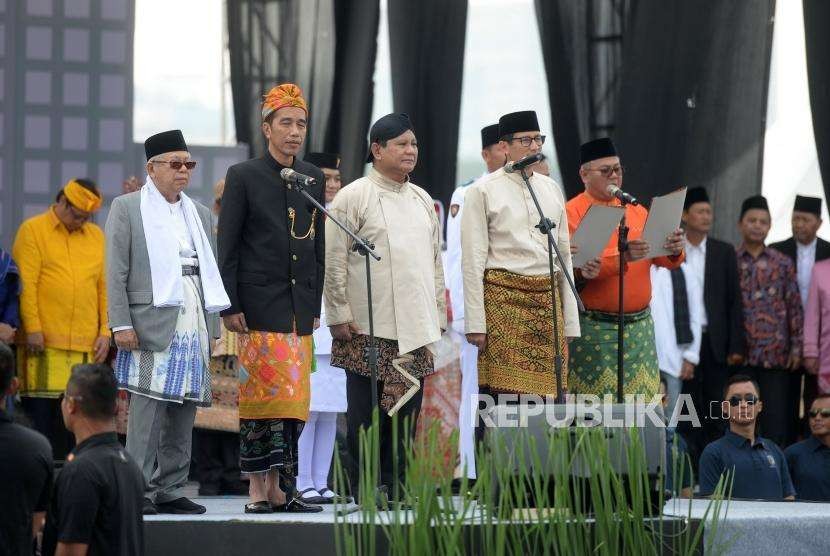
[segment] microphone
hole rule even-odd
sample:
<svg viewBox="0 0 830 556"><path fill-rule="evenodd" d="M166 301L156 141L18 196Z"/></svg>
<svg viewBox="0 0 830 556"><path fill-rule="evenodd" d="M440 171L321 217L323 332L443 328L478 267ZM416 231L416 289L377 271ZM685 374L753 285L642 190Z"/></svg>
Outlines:
<svg viewBox="0 0 830 556"><path fill-rule="evenodd" d="M317 184L314 178L297 172L289 168L285 168L281 170L280 175L284 180L290 183L296 183L306 187Z"/></svg>
<svg viewBox="0 0 830 556"><path fill-rule="evenodd" d="M509 161L504 167L505 173L512 173L520 171L529 166L538 162L544 161L546 157L541 153L537 153L532 155L529 155L517 161Z"/></svg>
<svg viewBox="0 0 830 556"><path fill-rule="evenodd" d="M612 183L608 185L607 192L612 195L618 199L624 204L629 204L635 206L640 204L637 199L631 195L620 189L617 185Z"/></svg>

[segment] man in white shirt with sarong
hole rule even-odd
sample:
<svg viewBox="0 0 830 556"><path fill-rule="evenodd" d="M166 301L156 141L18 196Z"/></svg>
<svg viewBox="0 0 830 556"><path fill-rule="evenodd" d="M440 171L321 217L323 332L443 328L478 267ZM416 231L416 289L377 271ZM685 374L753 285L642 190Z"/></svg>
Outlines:
<svg viewBox="0 0 830 556"><path fill-rule="evenodd" d="M554 366L554 341L558 342L562 355L566 354L566 338L579 337L580 329L576 299L562 273L573 275L564 195L559 185L535 170L535 164L525 170L544 213L556 226L553 232L562 260L554 256L554 290L556 297L555 311L559 335L554 339L553 329L548 237L536 228L541 218L520 173L506 173L504 169L497 170L472 185L466 195L461 234L464 279L465 325L468 341L479 348L478 371L480 389L492 393L555 395L557 388ZM499 137L507 151L508 160L515 161L541 151L546 136L540 134L536 112L523 111L503 115L499 122ZM563 391L567 389L567 365L565 360L562 367Z"/></svg>

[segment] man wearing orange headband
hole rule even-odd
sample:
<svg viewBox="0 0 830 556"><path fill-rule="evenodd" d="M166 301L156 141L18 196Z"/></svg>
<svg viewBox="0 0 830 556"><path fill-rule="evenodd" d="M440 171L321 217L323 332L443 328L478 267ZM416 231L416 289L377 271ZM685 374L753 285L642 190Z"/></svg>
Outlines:
<svg viewBox="0 0 830 556"><path fill-rule="evenodd" d="M313 358L312 332L319 324L325 252L322 214L295 189L288 189L279 172L287 168L314 178L317 182L305 189L320 203L324 203L325 178L318 168L300 159L299 154L306 136L308 111L300 88L293 84L283 84L269 90L261 108L263 134L267 141L267 150L263 156L230 167L227 173L218 228L219 266L231 307L222 313L226 329L239 333L240 385L239 399L241 470L250 477L248 513L321 511L322 507L305 504L300 498L285 497L278 484L279 473L291 481L296 474L297 442L304 422L308 419L310 398L310 374Z"/></svg>
<svg viewBox="0 0 830 556"><path fill-rule="evenodd" d="M107 356L110 340L106 311L106 297L104 273L104 236L102 230L90 221L91 215L101 208L102 197L95 184L89 179L72 179L58 192L55 204L46 211L23 222L18 231L13 248L13 258L18 263L22 285L20 312L25 341L18 350L18 371L24 408L36 428L51 440L55 459L63 459L71 447L72 439L61 423L59 395L64 391L73 365L79 363L103 362Z"/></svg>

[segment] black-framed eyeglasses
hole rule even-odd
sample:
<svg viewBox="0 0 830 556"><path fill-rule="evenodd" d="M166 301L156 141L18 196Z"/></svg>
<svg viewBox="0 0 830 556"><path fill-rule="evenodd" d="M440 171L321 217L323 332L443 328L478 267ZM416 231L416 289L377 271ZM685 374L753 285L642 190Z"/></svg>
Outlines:
<svg viewBox="0 0 830 556"><path fill-rule="evenodd" d="M759 400L759 398L753 394L748 394L742 397L740 396L732 396L727 400L730 406L734 407L739 405L741 401L744 401L747 405L751 406L756 404Z"/></svg>
<svg viewBox="0 0 830 556"><path fill-rule="evenodd" d="M594 171L599 172L602 176L607 178L616 173L617 175L622 176L625 170L622 165L617 164L612 166L604 166L597 168L588 168L587 171Z"/></svg>
<svg viewBox="0 0 830 556"><path fill-rule="evenodd" d="M193 170L196 166L197 162L193 160L184 161L174 160L154 160L153 163L165 163L170 165L173 170L179 170L183 166L188 170Z"/></svg>
<svg viewBox="0 0 830 556"><path fill-rule="evenodd" d="M812 409L809 411L809 415L812 419L820 415L822 418L830 418L830 408L823 408L819 409Z"/></svg>
<svg viewBox="0 0 830 556"><path fill-rule="evenodd" d="M512 142L515 141L519 142L522 146L527 147L531 146L533 142L540 146L544 145L546 139L546 135L539 135L531 137L515 137L509 140Z"/></svg>

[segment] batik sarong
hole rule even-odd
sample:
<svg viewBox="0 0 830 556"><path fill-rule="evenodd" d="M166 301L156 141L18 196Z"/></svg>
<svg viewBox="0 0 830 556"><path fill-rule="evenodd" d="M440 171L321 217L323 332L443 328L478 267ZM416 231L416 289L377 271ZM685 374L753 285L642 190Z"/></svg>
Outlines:
<svg viewBox="0 0 830 556"><path fill-rule="evenodd" d="M187 400L202 406L210 406L212 398L211 382L209 368L209 337L200 292L200 281L198 275L183 276L183 301L170 345L165 350L158 352L147 350L119 350L115 364L115 372L120 388L133 393L164 401L180 402Z"/></svg>
<svg viewBox="0 0 830 556"><path fill-rule="evenodd" d="M484 285L484 300L487 329L487 346L478 356L478 381L480 386L487 387L493 392L525 393L543 395L555 395L557 391L554 366L555 349L551 308L551 288L549 275L525 276L501 270L490 269L485 272ZM563 361L562 370L563 390L567 390L568 380L567 347L563 314L556 275L555 293L559 340Z"/></svg>
<svg viewBox="0 0 830 556"><path fill-rule="evenodd" d="M381 382L382 390L380 394L379 404L382 410L388 414L397 403L412 387L412 383L397 369L396 365L404 370L415 379L421 379L435 373L433 356L426 347L420 347L407 354L399 354L397 339L376 338L378 382ZM369 335L354 334L351 341L333 339L330 365L366 377L372 377L366 354L369 343Z"/></svg>
<svg viewBox="0 0 830 556"><path fill-rule="evenodd" d="M254 331L239 335L239 401L240 467L244 473L261 473L273 468L280 468L289 476L295 476L297 444L304 422L308 417L310 398L310 373L314 358L312 335L299 336L294 333L284 333Z"/></svg>
<svg viewBox="0 0 830 556"><path fill-rule="evenodd" d="M572 341L570 348L570 394L607 395L617 395L617 314L589 311L580 316L581 337ZM659 392L659 371L655 345L654 326L649 308L637 313L627 313L624 318L624 375L623 394L642 394L649 400Z"/></svg>

